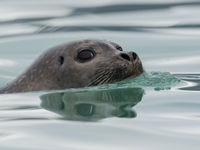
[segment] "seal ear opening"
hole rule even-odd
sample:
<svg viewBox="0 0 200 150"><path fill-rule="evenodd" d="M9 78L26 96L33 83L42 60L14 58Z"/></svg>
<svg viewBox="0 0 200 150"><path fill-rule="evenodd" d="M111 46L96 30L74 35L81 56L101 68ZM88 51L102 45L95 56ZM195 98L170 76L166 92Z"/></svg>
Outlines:
<svg viewBox="0 0 200 150"><path fill-rule="evenodd" d="M59 59L58 60L60 65L62 65L64 62L64 57L63 56L59 56Z"/></svg>

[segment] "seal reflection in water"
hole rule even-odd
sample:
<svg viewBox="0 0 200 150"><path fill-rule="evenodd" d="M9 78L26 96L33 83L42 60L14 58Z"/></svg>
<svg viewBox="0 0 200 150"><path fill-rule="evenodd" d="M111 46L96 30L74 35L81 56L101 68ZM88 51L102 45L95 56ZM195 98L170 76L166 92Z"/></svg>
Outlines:
<svg viewBox="0 0 200 150"><path fill-rule="evenodd" d="M48 50L37 59L25 72L12 82L4 87L0 89L0 93L26 92L31 91L52 90L56 90L70 88L75 88L87 86L93 86L101 84L110 83L122 80L131 77L135 77L139 75L143 72L142 64L138 56L135 52L131 52L123 51L122 47L115 43L109 41L101 40L82 40L78 41L75 41L58 45Z"/></svg>
<svg viewBox="0 0 200 150"><path fill-rule="evenodd" d="M136 117L136 113L135 112L132 108L134 106L139 102L140 102L144 93L144 90L140 88L127 88L123 89L100 90L84 91L74 91L76 92L71 91L56 93L47 94L40 97L41 99L41 107L47 110L54 112L63 116L63 119L71 120L88 121L98 121L98 120L110 117L122 117L131 118Z"/></svg>

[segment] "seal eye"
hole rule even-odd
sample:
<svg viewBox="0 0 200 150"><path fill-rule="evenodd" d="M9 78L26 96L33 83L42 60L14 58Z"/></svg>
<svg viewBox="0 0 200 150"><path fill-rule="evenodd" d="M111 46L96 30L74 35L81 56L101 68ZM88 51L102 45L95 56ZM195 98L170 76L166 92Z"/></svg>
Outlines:
<svg viewBox="0 0 200 150"><path fill-rule="evenodd" d="M119 51L123 51L122 47L118 46L115 48L119 50Z"/></svg>
<svg viewBox="0 0 200 150"><path fill-rule="evenodd" d="M80 51L78 54L77 59L81 62L85 62L91 60L95 55L95 54L92 50L88 49L87 49Z"/></svg>

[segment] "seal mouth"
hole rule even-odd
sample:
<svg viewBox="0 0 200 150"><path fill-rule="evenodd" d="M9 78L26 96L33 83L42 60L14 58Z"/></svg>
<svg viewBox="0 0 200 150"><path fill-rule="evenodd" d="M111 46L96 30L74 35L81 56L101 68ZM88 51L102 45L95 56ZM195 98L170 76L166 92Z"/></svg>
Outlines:
<svg viewBox="0 0 200 150"><path fill-rule="evenodd" d="M114 66L116 67L111 67L111 65L108 65L113 63L111 62L110 63L106 65L105 64L97 66L97 68L99 68L96 72L94 77L88 85L89 86L95 86L103 84L107 84L120 81L126 79L130 78L134 78L142 74L144 71L142 64L138 56L135 61L130 63L121 63ZM116 62L112 62L114 63ZM105 67L106 66L108 67Z"/></svg>
<svg viewBox="0 0 200 150"><path fill-rule="evenodd" d="M125 77L118 80L119 81L127 79L134 78L140 75L144 72L143 66L138 56L135 61L136 62L133 62L131 66L127 66L130 67L127 69L131 71L127 72L128 73L123 76Z"/></svg>

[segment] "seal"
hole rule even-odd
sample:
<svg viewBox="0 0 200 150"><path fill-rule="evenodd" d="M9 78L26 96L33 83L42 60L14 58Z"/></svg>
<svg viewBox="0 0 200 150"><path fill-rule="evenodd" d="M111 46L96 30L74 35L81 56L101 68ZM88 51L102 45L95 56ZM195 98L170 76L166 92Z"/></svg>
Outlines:
<svg viewBox="0 0 200 150"><path fill-rule="evenodd" d="M123 51L122 47L114 42L103 40L89 39L84 40L74 41L68 43L64 43L56 46L49 49L45 52L23 73L13 81L0 89L0 93L10 93L25 92L34 91L53 90L57 90L69 88L75 88L89 86L94 86L102 84L110 83L122 80L127 78L139 76L143 71L142 63L140 59L136 53L132 51Z"/></svg>

